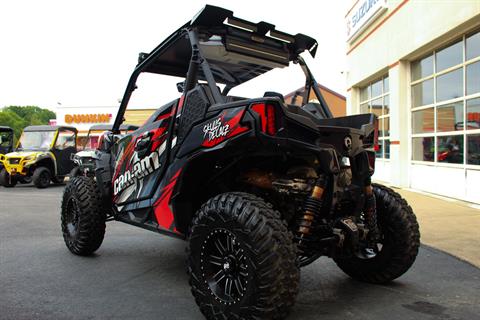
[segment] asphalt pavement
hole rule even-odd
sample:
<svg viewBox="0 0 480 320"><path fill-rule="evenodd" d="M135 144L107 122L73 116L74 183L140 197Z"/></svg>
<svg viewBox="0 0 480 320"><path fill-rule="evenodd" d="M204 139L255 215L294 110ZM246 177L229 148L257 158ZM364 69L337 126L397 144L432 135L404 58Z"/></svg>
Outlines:
<svg viewBox="0 0 480 320"><path fill-rule="evenodd" d="M26 185L20 185L13 189L0 188L0 319L203 319L190 293L185 267L185 242L116 222L109 222L103 246L91 257L80 257L72 255L65 247L61 234L59 220L59 210L62 186L55 186L42 190ZM402 319L436 319L461 320L480 319L480 270L472 265L431 247L422 246L416 262L409 272L389 285L369 285L355 281L346 276L328 258L322 258L302 270L301 288L296 305L288 319L353 319L358 320L387 319L391 320Z"/></svg>

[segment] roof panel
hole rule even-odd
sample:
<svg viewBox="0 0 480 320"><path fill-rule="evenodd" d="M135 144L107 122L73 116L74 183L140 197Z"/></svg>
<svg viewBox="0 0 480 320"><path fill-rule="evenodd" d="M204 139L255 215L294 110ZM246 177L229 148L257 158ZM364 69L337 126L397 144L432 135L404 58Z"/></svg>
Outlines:
<svg viewBox="0 0 480 320"><path fill-rule="evenodd" d="M234 86L256 77L274 68L287 66L292 61L302 52L309 51L311 55L315 55L317 44L316 40L302 34L292 35L276 30L274 25L266 22L253 23L233 16L233 12L219 7L207 5L190 21L181 27L149 54L141 54L138 67L143 72L148 72L180 77L185 77L187 73L191 56L191 49L190 42L187 36L187 29L196 28L198 31L202 54L207 58L217 83ZM200 69L199 80L206 80ZM227 20L228 24L223 23Z"/></svg>

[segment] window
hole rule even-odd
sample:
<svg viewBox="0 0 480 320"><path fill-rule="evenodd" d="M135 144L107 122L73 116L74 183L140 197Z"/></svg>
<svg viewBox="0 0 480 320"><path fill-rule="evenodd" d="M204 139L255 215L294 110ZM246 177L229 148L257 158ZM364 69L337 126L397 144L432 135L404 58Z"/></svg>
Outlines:
<svg viewBox="0 0 480 320"><path fill-rule="evenodd" d="M466 84L467 88L466 90L467 95L475 94L476 93L480 93L480 61L478 61L478 62L467 65L466 70Z"/></svg>
<svg viewBox="0 0 480 320"><path fill-rule="evenodd" d="M474 165L480 165L480 134L477 134L473 135L468 135L467 138L467 153L468 151L467 158L467 164Z"/></svg>
<svg viewBox="0 0 480 320"><path fill-rule="evenodd" d="M373 113L378 117L379 123L379 149L376 154L377 158L386 159L390 159L390 116L389 87L389 79L387 75L368 84L367 86L360 88L360 113Z"/></svg>
<svg viewBox="0 0 480 320"><path fill-rule="evenodd" d="M67 148L74 147L75 147L75 133L71 131L59 131L58 136L55 144L55 148L59 150L63 150Z"/></svg>
<svg viewBox="0 0 480 320"><path fill-rule="evenodd" d="M433 95L434 91L433 84L433 79L429 79L429 80L424 81L414 85L412 88L413 102L413 106L416 107L426 105L433 104L434 100L434 96Z"/></svg>
<svg viewBox="0 0 480 320"><path fill-rule="evenodd" d="M433 74L433 55L424 58L413 63L412 64L412 80L418 80L426 77Z"/></svg>
<svg viewBox="0 0 480 320"><path fill-rule="evenodd" d="M439 163L458 165L480 166L480 31L465 35L461 39L447 46L430 53L426 56L411 63L412 123L412 160Z"/></svg>
<svg viewBox="0 0 480 320"><path fill-rule="evenodd" d="M466 128L467 126L467 130L471 130L480 129L480 98L475 98L477 99L471 99L466 101L466 109L467 115L466 119L467 123Z"/></svg>
<svg viewBox="0 0 480 320"><path fill-rule="evenodd" d="M413 160L422 161L434 161L434 138L432 137L420 137L418 138L413 138L412 143L412 154Z"/></svg>

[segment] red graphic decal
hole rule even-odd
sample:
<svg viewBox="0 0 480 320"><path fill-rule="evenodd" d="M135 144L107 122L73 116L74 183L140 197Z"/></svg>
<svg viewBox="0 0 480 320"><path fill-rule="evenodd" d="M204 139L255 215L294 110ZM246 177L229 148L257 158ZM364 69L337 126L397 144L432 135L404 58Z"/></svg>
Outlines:
<svg viewBox="0 0 480 320"><path fill-rule="evenodd" d="M164 113L166 114L161 114L154 120L156 121L163 120L168 118L172 115L169 113Z"/></svg>
<svg viewBox="0 0 480 320"><path fill-rule="evenodd" d="M151 149L152 152L158 149L158 147L162 144L165 139L164 135L167 128L166 125L164 128L163 126L153 131L153 135L151 139L153 141Z"/></svg>
<svg viewBox="0 0 480 320"><path fill-rule="evenodd" d="M177 114L181 113L182 108L183 108L185 97L185 95L182 95L179 100L178 107L178 109Z"/></svg>
<svg viewBox="0 0 480 320"><path fill-rule="evenodd" d="M240 110L233 118L228 121L224 121L227 111L223 112L220 116L216 118L204 126L203 130L204 136L204 140L201 146L208 147L213 147L230 138L244 132L248 130L249 128L241 125L240 122L244 114L245 110Z"/></svg>
<svg viewBox="0 0 480 320"><path fill-rule="evenodd" d="M163 188L162 193L159 199L155 202L154 207L154 213L157 221L160 226L166 229L170 229L174 219L173 213L170 207L170 202L171 198L177 179L181 172L181 168L171 179L169 183ZM176 229L173 230L176 232Z"/></svg>
<svg viewBox="0 0 480 320"><path fill-rule="evenodd" d="M132 155L134 148L135 143L134 142L135 138L133 136L132 139L126 147L122 157L119 161L119 163L117 166L118 169L117 170L115 173L112 181L114 181L118 176L120 172L124 162L126 159L130 159Z"/></svg>
<svg viewBox="0 0 480 320"><path fill-rule="evenodd" d="M171 111L170 116L174 116L175 114L179 115L183 107L185 96L186 95L182 95L180 98L178 103L176 107L173 107Z"/></svg>

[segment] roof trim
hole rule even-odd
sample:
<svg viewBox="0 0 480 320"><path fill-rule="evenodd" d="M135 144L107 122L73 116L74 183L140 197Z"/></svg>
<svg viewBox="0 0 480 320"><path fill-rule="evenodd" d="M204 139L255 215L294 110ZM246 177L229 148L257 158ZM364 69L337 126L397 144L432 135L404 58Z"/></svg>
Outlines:
<svg viewBox="0 0 480 320"><path fill-rule="evenodd" d="M61 129L65 129L70 130L75 132L79 132L78 131L75 127L58 125L53 126L47 125L31 125L33 126L28 126L23 129L24 132L41 131L55 131Z"/></svg>

